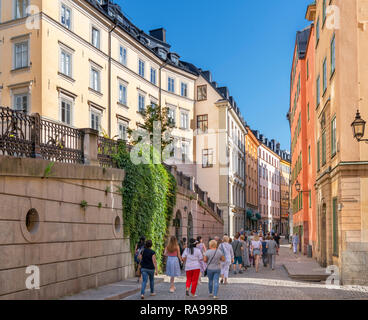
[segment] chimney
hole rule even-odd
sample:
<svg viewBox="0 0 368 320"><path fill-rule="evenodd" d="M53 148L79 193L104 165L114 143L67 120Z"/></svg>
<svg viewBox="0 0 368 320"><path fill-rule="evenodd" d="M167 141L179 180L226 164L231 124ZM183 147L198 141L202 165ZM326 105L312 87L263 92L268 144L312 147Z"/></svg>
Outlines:
<svg viewBox="0 0 368 320"><path fill-rule="evenodd" d="M218 89L218 90L225 99L229 99L229 91L227 87L221 87L219 88Z"/></svg>
<svg viewBox="0 0 368 320"><path fill-rule="evenodd" d="M212 84L216 89L217 87L217 82L213 81L215 82L212 82Z"/></svg>
<svg viewBox="0 0 368 320"><path fill-rule="evenodd" d="M166 30L164 28L160 28L158 29L150 30L149 32L150 36L151 36L161 41L166 43Z"/></svg>
<svg viewBox="0 0 368 320"><path fill-rule="evenodd" d="M212 81L212 75L210 71L203 71L202 73L204 78L205 77L207 80L207 81L211 83Z"/></svg>

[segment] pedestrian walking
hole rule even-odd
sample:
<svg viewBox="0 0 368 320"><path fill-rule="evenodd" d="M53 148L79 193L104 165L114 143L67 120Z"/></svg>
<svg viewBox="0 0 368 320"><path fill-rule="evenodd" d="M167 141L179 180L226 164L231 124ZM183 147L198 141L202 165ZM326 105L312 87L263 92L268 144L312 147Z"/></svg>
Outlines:
<svg viewBox="0 0 368 320"><path fill-rule="evenodd" d="M262 254L263 266L266 267L267 267L267 266L269 262L267 252L267 246L268 242L270 239L270 237L265 237L267 238L263 239L262 244Z"/></svg>
<svg viewBox="0 0 368 320"><path fill-rule="evenodd" d="M137 244L136 244L134 257L136 276L138 277L137 282L139 283L142 278L141 267L140 262L138 258L141 254L145 246L146 238L143 236L141 236Z"/></svg>
<svg viewBox="0 0 368 320"><path fill-rule="evenodd" d="M189 247L184 250L182 257L185 263L186 279L186 295L189 296L189 291L191 288L191 293L190 293L192 297L196 297L196 291L201 268L201 261L203 261L203 256L199 248L196 247L197 243L196 239L190 239Z"/></svg>
<svg viewBox="0 0 368 320"><path fill-rule="evenodd" d="M198 236L197 239L197 248L201 250L202 255L204 255L207 249L203 241L203 238L200 236ZM200 285L201 283L201 277L204 276L204 273L207 267L205 262L203 261L201 261L201 271L200 276L198 282Z"/></svg>
<svg viewBox="0 0 368 320"><path fill-rule="evenodd" d="M271 237L267 244L267 252L271 269L274 270L275 268L276 260L276 256L278 252L278 247L277 243L274 239L274 237Z"/></svg>
<svg viewBox="0 0 368 320"><path fill-rule="evenodd" d="M174 286L175 281L175 277L179 277L181 274L180 263L178 262L182 261L182 256L181 258L180 250L176 237L172 236L169 241L168 245L165 249L164 255L167 256L166 269L166 275L171 278L170 279L170 292L173 293L176 291L175 284Z"/></svg>
<svg viewBox="0 0 368 320"><path fill-rule="evenodd" d="M225 286L228 282L229 274L229 270L231 265L234 261L234 254L232 246L229 242L229 238L228 236L224 236L223 238L223 242L219 245L219 249L221 250L225 257L225 261L221 262L221 284L225 284Z"/></svg>
<svg viewBox="0 0 368 320"><path fill-rule="evenodd" d="M242 255L243 261L243 267L245 270L246 271L249 266L250 268L249 255L249 250L248 245L247 236L243 235L241 235L240 240L242 244L243 249L242 253L244 254Z"/></svg>
<svg viewBox="0 0 368 320"><path fill-rule="evenodd" d="M258 235L255 235L251 243L251 250L253 258L255 262L256 273L257 272L258 274L259 264L259 259L262 255L262 244L260 240Z"/></svg>
<svg viewBox="0 0 368 320"><path fill-rule="evenodd" d="M295 233L292 238L292 241L293 251L295 255L297 252L299 241L298 233Z"/></svg>
<svg viewBox="0 0 368 320"><path fill-rule="evenodd" d="M156 295L154 291L154 276L158 274L158 271L155 251L152 250L152 242L151 240L147 240L144 248L138 259L139 259L141 267L141 271L143 279L141 289L141 299L144 299L145 290L147 283L149 277L150 285L151 296L155 296Z"/></svg>
<svg viewBox="0 0 368 320"><path fill-rule="evenodd" d="M210 298L212 295L214 299L218 299L219 280L221 272L221 261L223 262L225 261L225 257L222 251L217 247L217 241L213 240L209 244L209 250L207 250L204 256L204 260L207 264L207 275L209 280L208 285Z"/></svg>
<svg viewBox="0 0 368 320"><path fill-rule="evenodd" d="M242 244L239 240L240 235L241 234L237 233L234 240L231 244L234 252L234 257L233 270L234 274L237 274L237 265L239 265L239 273L241 274L244 272L241 270L242 262L242 253L243 247L242 249Z"/></svg>
<svg viewBox="0 0 368 320"><path fill-rule="evenodd" d="M278 248L280 248L280 240L281 238L279 234L277 233L275 233L274 239L277 244Z"/></svg>

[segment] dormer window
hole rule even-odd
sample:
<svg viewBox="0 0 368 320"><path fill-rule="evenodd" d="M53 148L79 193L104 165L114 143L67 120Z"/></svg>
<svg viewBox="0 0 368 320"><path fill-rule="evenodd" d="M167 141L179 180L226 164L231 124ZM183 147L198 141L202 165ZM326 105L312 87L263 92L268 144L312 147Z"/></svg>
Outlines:
<svg viewBox="0 0 368 320"><path fill-rule="evenodd" d="M162 49L158 49L158 55L164 60L166 60L167 59L167 55L166 51Z"/></svg>

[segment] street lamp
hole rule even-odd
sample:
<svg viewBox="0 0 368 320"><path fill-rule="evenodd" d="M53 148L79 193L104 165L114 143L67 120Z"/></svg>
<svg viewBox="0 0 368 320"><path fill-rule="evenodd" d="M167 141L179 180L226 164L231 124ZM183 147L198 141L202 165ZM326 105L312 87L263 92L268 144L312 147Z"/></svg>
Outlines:
<svg viewBox="0 0 368 320"><path fill-rule="evenodd" d="M303 192L301 193L310 192L310 190L304 190L306 191L301 190L301 185L298 180L297 180L295 184L295 188L298 193Z"/></svg>
<svg viewBox="0 0 368 320"><path fill-rule="evenodd" d="M356 138L358 142L359 142L363 141L368 143L368 139L363 139L365 131L365 129L366 121L361 118L359 110L358 110L356 114L356 117L353 123L351 124L353 131L354 138Z"/></svg>

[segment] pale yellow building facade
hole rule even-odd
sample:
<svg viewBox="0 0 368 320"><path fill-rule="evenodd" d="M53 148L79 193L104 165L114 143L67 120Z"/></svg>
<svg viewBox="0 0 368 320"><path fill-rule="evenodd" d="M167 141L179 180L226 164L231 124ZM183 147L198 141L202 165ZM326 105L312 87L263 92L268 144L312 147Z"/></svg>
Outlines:
<svg viewBox="0 0 368 320"><path fill-rule="evenodd" d="M78 128L93 128L106 133L112 138L127 139L127 128L135 129L144 121L139 111L149 104L154 103L170 108L170 115L175 123L172 133L175 139L175 159L169 161L181 165L184 161L192 162L193 134L190 125L194 115L194 85L197 77L176 53L170 51L170 45L166 43L165 29L154 30L151 34L146 34L128 21L114 4L99 6L105 1L69 0L60 0L56 1L40 0L21 1L8 0L1 1L0 48L1 63L0 68L0 105L23 110L29 113L39 113L43 118ZM193 175L192 166L182 166L182 172ZM108 13L116 18L109 17Z"/></svg>

